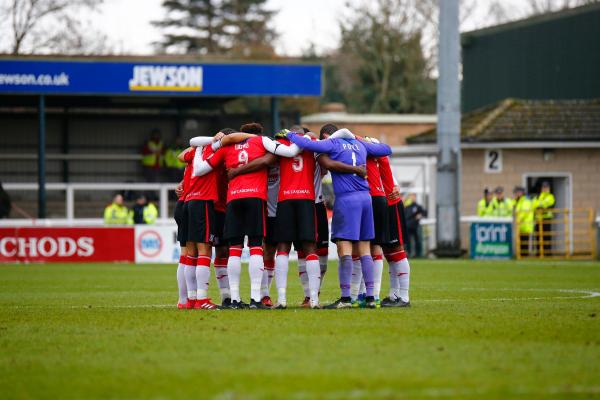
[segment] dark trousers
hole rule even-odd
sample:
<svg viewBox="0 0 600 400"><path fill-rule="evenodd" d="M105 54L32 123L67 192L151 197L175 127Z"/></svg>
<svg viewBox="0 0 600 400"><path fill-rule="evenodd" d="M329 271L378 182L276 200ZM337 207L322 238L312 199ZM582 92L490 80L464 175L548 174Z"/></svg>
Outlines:
<svg viewBox="0 0 600 400"><path fill-rule="evenodd" d="M419 226L415 227L409 227L407 230L407 236L405 243L407 254L409 258L420 257L422 256L422 244L421 237L419 234Z"/></svg>

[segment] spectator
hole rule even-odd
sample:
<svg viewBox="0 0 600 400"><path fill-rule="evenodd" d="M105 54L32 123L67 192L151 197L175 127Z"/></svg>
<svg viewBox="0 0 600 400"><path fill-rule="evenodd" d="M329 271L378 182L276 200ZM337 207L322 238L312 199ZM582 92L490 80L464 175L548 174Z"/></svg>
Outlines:
<svg viewBox="0 0 600 400"><path fill-rule="evenodd" d="M158 216L158 210L154 203L152 202L148 202L148 203L144 209L144 223L149 224L155 224Z"/></svg>
<svg viewBox="0 0 600 400"><path fill-rule="evenodd" d="M550 183L547 181L543 181L541 187L541 193L532 200L532 204L535 214L537 224L536 229L537 233L541 231L541 238L538 238L538 252L541 253L542 247L545 254L548 255L551 250L552 244L552 220L555 216L551 210L555 207L555 198L551 191ZM543 246L539 246L541 242L543 242Z"/></svg>
<svg viewBox="0 0 600 400"><path fill-rule="evenodd" d="M520 243L520 254L523 256L527 256L531 255L530 248L530 238L533 232L534 224L534 214L532 202L525 194L525 188L518 186L514 188L515 204L514 208L515 212L515 221L518 227Z"/></svg>
<svg viewBox="0 0 600 400"><path fill-rule="evenodd" d="M128 224L129 212L127 208L123 203L123 197L121 194L117 194L114 198L112 203L105 208L104 213L104 223L108 225L118 224L119 225L123 225Z"/></svg>
<svg viewBox="0 0 600 400"><path fill-rule="evenodd" d="M409 258L422 256L422 242L420 232L420 220L427 216L427 212L421 205L416 202L416 193L410 193L407 200L404 203L408 238L406 238L405 243Z"/></svg>
<svg viewBox="0 0 600 400"><path fill-rule="evenodd" d="M144 145L142 151L142 157L141 161L143 169L144 176L147 182L160 182L160 175L164 160L164 145L161 138L160 132L158 129L154 129L149 140Z"/></svg>
<svg viewBox="0 0 600 400"><path fill-rule="evenodd" d="M488 217L493 216L493 194L488 188L484 188L484 197L478 202L477 209L477 215L481 217Z"/></svg>
<svg viewBox="0 0 600 400"><path fill-rule="evenodd" d="M136 200L136 202L128 214L128 224L145 224L144 217L144 210L147 204L147 200L144 195L140 195Z"/></svg>
<svg viewBox="0 0 600 400"><path fill-rule="evenodd" d="M12 206L11 200L10 197L7 192L3 189L2 184L0 181L0 219L7 218L9 217Z"/></svg>
<svg viewBox="0 0 600 400"><path fill-rule="evenodd" d="M181 136L177 136L173 144L166 149L165 154L164 162L167 172L167 177L170 182L180 182L182 178L184 169L186 164L178 159L178 155L184 150L185 150L187 146L184 146L183 140Z"/></svg>
<svg viewBox="0 0 600 400"><path fill-rule="evenodd" d="M513 201L510 199L504 197L504 190L502 186L497 186L494 191L495 196L492 202L493 216L500 217L511 217L513 208Z"/></svg>
<svg viewBox="0 0 600 400"><path fill-rule="evenodd" d="M158 210L154 203L148 201L145 195L140 195L137 199L135 204L132 209L128 213L128 224L154 224L158 216Z"/></svg>

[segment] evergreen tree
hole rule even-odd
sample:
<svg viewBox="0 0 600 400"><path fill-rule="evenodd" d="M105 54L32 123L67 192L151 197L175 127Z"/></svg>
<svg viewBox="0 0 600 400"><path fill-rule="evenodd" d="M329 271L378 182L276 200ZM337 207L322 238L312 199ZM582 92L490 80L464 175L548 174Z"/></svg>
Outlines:
<svg viewBox="0 0 600 400"><path fill-rule="evenodd" d="M164 40L159 44L162 50L200 54L223 55L246 58L272 56L274 53L272 43L276 37L274 30L268 26L275 12L265 8L266 0L164 0L162 4L167 11L166 19L154 22L154 24L165 29Z"/></svg>
<svg viewBox="0 0 600 400"><path fill-rule="evenodd" d="M161 50L201 54L221 54L227 52L225 29L222 13L222 1L216 0L164 0L162 4L167 12L165 19L160 21L154 21L154 25L165 29L164 40L158 44Z"/></svg>
<svg viewBox="0 0 600 400"><path fill-rule="evenodd" d="M274 52L273 43L276 38L276 33L269 25L275 11L269 10L265 8L267 0L230 0L223 3L223 15L225 27L228 36L231 49L230 53L234 56L241 56L247 58L273 56Z"/></svg>

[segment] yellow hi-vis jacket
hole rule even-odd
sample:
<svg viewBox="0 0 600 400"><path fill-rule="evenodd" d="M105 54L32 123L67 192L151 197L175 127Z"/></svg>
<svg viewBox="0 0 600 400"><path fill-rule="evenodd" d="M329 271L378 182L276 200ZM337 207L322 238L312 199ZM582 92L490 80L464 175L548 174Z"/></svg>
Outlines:
<svg viewBox="0 0 600 400"><path fill-rule="evenodd" d="M527 196L523 195L515 202L515 220L519 229L519 233L526 234L531 234L534 229L534 211L532 202Z"/></svg>
<svg viewBox="0 0 600 400"><path fill-rule="evenodd" d="M105 208L104 213L104 224L119 224L123 225L128 224L128 220L129 212L126 206L117 205L115 202Z"/></svg>
<svg viewBox="0 0 600 400"><path fill-rule="evenodd" d="M164 148L163 142L161 141L156 142L156 141L149 140L145 145L142 153L142 157L141 162L144 167L154 168L159 167L163 165L163 155L162 155Z"/></svg>
<svg viewBox="0 0 600 400"><path fill-rule="evenodd" d="M514 203L510 198L505 198L502 200L498 200L495 196L491 202L493 211L493 216L500 217L508 217L512 216L513 206L514 208Z"/></svg>
<svg viewBox="0 0 600 400"><path fill-rule="evenodd" d="M169 168L184 169L187 164L181 161L176 157L185 149L171 148L167 148L165 152L164 163L165 167Z"/></svg>
<svg viewBox="0 0 600 400"><path fill-rule="evenodd" d="M489 217L494 216L493 209L493 201L487 202L485 198L483 198L478 202L477 207L477 215L481 217Z"/></svg>
<svg viewBox="0 0 600 400"><path fill-rule="evenodd" d="M533 201L533 207L535 210L540 209L552 209L555 205L555 198L553 194L548 192L541 192ZM552 212L548 211L541 212L541 219L550 219L554 216ZM535 214L538 215L540 214Z"/></svg>
<svg viewBox="0 0 600 400"><path fill-rule="evenodd" d="M150 202L144 207L143 212L143 218L145 223L148 224L153 224L155 223L158 216L158 210L156 206L152 203Z"/></svg>

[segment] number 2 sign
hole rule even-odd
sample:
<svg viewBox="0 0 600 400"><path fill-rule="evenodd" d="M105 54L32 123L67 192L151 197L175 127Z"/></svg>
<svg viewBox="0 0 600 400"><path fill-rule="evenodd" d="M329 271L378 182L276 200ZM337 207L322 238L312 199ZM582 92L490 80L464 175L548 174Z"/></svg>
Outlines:
<svg viewBox="0 0 600 400"><path fill-rule="evenodd" d="M502 173L502 150L498 149L490 149L485 151L484 168L484 173Z"/></svg>

